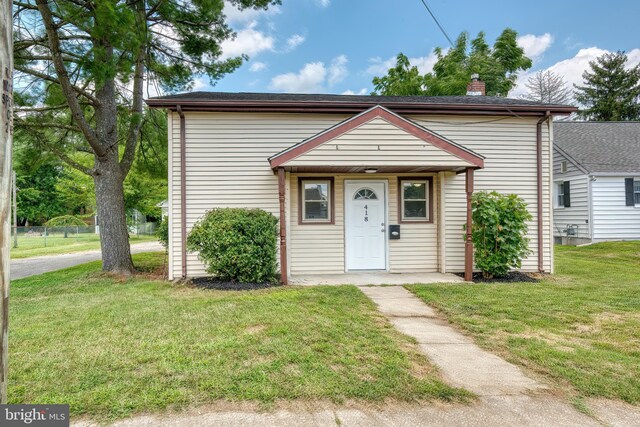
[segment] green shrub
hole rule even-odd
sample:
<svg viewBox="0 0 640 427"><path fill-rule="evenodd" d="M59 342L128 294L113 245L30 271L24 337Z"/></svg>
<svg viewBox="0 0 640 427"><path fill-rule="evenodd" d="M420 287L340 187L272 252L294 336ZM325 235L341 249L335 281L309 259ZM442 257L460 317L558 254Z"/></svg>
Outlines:
<svg viewBox="0 0 640 427"><path fill-rule="evenodd" d="M168 248L169 230L169 222L168 217L162 217L159 223L155 233L156 236L165 249Z"/></svg>
<svg viewBox="0 0 640 427"><path fill-rule="evenodd" d="M529 239L525 237L528 230L527 221L532 219L525 202L515 194L503 195L496 192L479 192L473 195L472 204L472 239L474 246L475 265L482 271L484 277L503 276L512 268L520 268L522 259L531 253L528 247Z"/></svg>
<svg viewBox="0 0 640 427"><path fill-rule="evenodd" d="M208 272L220 279L237 281L243 283L260 283L274 280L276 275L277 218L268 212L258 209L225 208L208 211L203 218L195 224L188 236L187 243L187 249L192 252L199 252L199 257L205 264Z"/></svg>

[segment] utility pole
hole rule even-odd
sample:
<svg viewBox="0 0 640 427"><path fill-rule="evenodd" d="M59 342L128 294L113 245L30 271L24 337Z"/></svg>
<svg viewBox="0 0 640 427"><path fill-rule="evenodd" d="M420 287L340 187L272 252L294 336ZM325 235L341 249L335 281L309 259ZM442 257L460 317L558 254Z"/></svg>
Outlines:
<svg viewBox="0 0 640 427"><path fill-rule="evenodd" d="M8 348L8 305L9 301L11 226L10 222L11 214L12 148L13 126L12 120L13 110L13 46L12 23L12 0L0 0L0 69L2 84L0 115L0 403L5 404L7 400Z"/></svg>
<svg viewBox="0 0 640 427"><path fill-rule="evenodd" d="M14 169L12 172L12 196L13 200L12 204L13 208L13 248L18 248L18 234L17 211L17 188L16 173Z"/></svg>

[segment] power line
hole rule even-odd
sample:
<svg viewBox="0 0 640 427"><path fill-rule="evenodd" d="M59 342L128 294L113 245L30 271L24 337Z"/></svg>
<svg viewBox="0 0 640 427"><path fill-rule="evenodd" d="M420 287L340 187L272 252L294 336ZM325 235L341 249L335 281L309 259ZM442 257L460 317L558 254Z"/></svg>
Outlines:
<svg viewBox="0 0 640 427"><path fill-rule="evenodd" d="M422 3L429 13L441 31L449 42L452 48L453 46L454 48L454 44L449 36L434 14L431 9L428 5L425 0L421 0Z"/></svg>

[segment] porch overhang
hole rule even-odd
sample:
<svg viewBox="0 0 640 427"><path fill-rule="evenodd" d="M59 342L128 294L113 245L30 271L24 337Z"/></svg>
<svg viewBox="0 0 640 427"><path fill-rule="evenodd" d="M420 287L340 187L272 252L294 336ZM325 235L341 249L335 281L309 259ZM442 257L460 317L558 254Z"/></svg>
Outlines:
<svg viewBox="0 0 640 427"><path fill-rule="evenodd" d="M410 120L396 114L378 105L364 112L335 125L269 158L270 165L273 170L281 169L296 173L311 172L334 173L360 173L374 171L378 173L418 173L448 171L462 172L470 168L477 169L484 167L484 157Z"/></svg>

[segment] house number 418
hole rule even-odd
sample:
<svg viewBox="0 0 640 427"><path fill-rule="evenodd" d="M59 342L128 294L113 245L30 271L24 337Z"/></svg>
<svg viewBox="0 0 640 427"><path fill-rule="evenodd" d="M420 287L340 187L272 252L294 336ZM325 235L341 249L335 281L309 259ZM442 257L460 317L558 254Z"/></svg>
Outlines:
<svg viewBox="0 0 640 427"><path fill-rule="evenodd" d="M365 217L364 215L364 221L367 222L368 222L368 207L366 204L364 207L365 212L364 213Z"/></svg>

